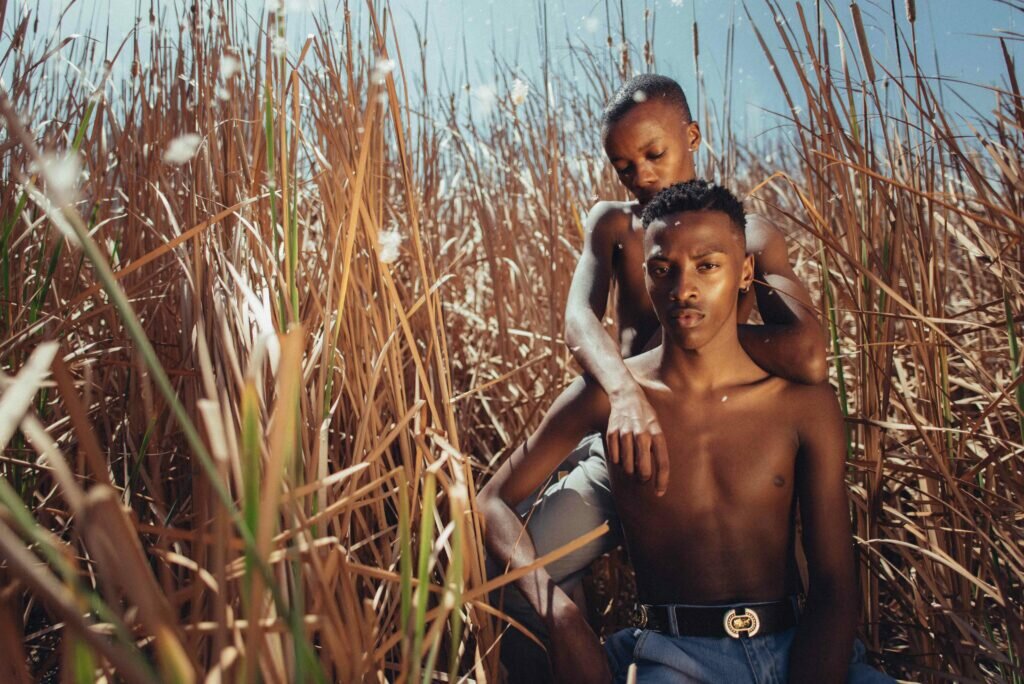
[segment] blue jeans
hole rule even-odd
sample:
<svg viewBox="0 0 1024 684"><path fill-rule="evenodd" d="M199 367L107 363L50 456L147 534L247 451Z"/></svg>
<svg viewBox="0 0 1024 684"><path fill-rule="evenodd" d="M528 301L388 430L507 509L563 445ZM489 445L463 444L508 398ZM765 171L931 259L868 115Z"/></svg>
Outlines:
<svg viewBox="0 0 1024 684"><path fill-rule="evenodd" d="M625 684L630 663L637 663L637 684L685 684L689 683L726 684L785 684L788 678L789 651L796 632L795 627L785 631L748 638L676 637L655 631L632 628L621 630L609 638L605 644L615 684ZM847 684L890 684L896 681L864 662L865 650L863 644L857 639L847 674Z"/></svg>

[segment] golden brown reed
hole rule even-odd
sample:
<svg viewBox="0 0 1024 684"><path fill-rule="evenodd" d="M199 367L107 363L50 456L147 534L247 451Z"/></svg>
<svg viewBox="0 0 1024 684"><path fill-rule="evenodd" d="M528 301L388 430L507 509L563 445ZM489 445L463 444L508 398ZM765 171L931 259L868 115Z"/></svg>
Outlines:
<svg viewBox="0 0 1024 684"><path fill-rule="evenodd" d="M133 75L94 96L55 83L54 44L34 50L33 16L16 16L0 1L0 22L10 43L0 59L14 77L2 97L5 131L0 199L0 445L0 641L7 680L93 680L104 672L131 681L219 681L500 679L496 638L504 628L487 594L511 577L487 581L472 497L492 465L523 439L573 370L561 336L562 306L582 238L581 214L594 199L621 195L601 158L594 123L604 96L630 69L630 53L610 46L607 58L577 49L572 67L582 83L549 72L518 105L509 94L513 69L498 65L500 87L491 112L467 112L460 92L436 94L422 80L424 57L396 53L390 9L369 2L360 25L347 11L336 27L325 21L297 53L281 54L282 17L272 12L256 40L241 31L232 2L213 2L166 21L128 38ZM1020 681L1024 560L1020 549L1024 388L1020 379L1021 151L1024 111L1009 55L1006 88L985 90L996 106L964 137L942 106L943 92L920 70L913 35L898 34L905 75L872 60L856 8L840 25L823 5L809 22L801 9L757 38L786 45L767 59L792 59L799 82L779 81L793 124L760 149L735 142L725 113L715 132L706 96L703 170L751 191L751 203L789 232L798 271L812 285L829 332L833 377L848 417L851 502L856 521L865 638L890 671L921 679ZM597 573L612 616L629 613L632 597L615 558ZM201 136L195 156L178 166L162 158L172 141L189 132ZM71 40L62 51L73 64L98 64L100 45ZM75 149L87 174L70 184L59 157Z"/></svg>

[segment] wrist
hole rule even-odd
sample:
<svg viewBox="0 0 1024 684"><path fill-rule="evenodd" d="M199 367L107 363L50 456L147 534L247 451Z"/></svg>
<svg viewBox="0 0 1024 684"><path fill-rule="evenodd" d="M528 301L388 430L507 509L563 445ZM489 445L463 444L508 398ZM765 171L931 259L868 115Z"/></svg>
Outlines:
<svg viewBox="0 0 1024 684"><path fill-rule="evenodd" d="M610 402L614 404L625 401L633 401L643 394L638 384L633 379L627 379L619 383L607 392Z"/></svg>

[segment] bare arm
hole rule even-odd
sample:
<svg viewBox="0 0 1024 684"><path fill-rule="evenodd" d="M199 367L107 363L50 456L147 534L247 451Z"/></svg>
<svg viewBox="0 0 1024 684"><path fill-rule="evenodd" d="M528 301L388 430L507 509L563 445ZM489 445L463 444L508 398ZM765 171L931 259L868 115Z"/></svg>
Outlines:
<svg viewBox="0 0 1024 684"><path fill-rule="evenodd" d="M797 464L797 492L802 524L802 539L808 563L809 588L805 609L790 651L789 682L845 682L855 634L856 603L851 530L845 478L845 451L843 422L835 395L829 386L823 384L806 390L806 400L799 405L804 415L800 431L800 447Z"/></svg>
<svg viewBox="0 0 1024 684"><path fill-rule="evenodd" d="M478 495L478 504L485 521L484 539L488 549L499 564L510 569L526 567L537 561L536 549L523 523L513 508L540 485L555 469L581 437L589 431L601 428L608 413L607 399L594 380L581 378L573 382L556 400L537 429L498 470ZM578 607L554 581L544 567L538 567L518 580L516 585L547 626L552 640L550 656L557 681L604 682L610 681L606 657L596 636Z"/></svg>
<svg viewBox="0 0 1024 684"><path fill-rule="evenodd" d="M634 469L641 482L655 475L657 492L660 496L667 489L668 475L667 445L653 408L623 362L619 347L606 331L601 321L605 314L613 272L613 260L616 243L622 239L622 231L630 229L631 216L625 215L619 206L608 202L601 202L594 207L587 217L584 248L570 287L565 317L565 338L570 350L585 372L594 377L607 394L610 404L606 435L608 458L615 465L621 461L626 474L633 475ZM632 339L631 331L624 331L624 339Z"/></svg>
<svg viewBox="0 0 1024 684"><path fill-rule="evenodd" d="M586 373L594 377L609 396L640 389L623 362L619 346L608 333L602 323L606 310L613 273L613 257L616 244L621 238L620 233L628 229L631 218L610 202L599 202L588 214L585 228L584 247L570 286L565 315L565 338L571 352Z"/></svg>
<svg viewBox="0 0 1024 684"><path fill-rule="evenodd" d="M827 379L827 364L825 354L825 342L820 323L814 312L809 293L792 270L785 241L780 232L760 217L748 215L747 234L747 250L755 256L755 281L754 290L758 308L765 325L760 326L740 324L739 333L740 341L745 350L756 363L769 372L804 384L816 384ZM740 310L749 313L750 300L741 303ZM741 313L740 320L745 322L746 316Z"/></svg>

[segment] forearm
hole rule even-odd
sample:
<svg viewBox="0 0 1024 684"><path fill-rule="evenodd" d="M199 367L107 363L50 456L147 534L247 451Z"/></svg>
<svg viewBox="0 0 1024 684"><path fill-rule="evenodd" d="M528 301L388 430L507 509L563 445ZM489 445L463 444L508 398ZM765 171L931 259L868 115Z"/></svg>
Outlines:
<svg viewBox="0 0 1024 684"><path fill-rule="evenodd" d="M799 325L790 325L766 323L762 325L744 324L739 326L739 338L741 345L754 362L769 373L805 384L817 384L827 379L827 365L824 352L824 342L815 344L820 335L806 330Z"/></svg>
<svg viewBox="0 0 1024 684"><path fill-rule="evenodd" d="M514 510L498 497L483 497L478 501L485 520L485 546L502 569L513 570L531 565L537 561L536 549L521 520ZM556 583L544 567L539 567L517 580L515 584L531 606L549 628L561 608L572 601Z"/></svg>
<svg viewBox="0 0 1024 684"><path fill-rule="evenodd" d="M741 338L745 348L759 365L777 375L806 384L818 384L827 378L824 335L809 292L793 271L789 261L786 245L780 233L760 222L756 222L753 245L747 243L755 257L754 297L762 320L767 326L776 326L771 334ZM741 317L739 322L744 323L747 318Z"/></svg>
<svg viewBox="0 0 1024 684"><path fill-rule="evenodd" d="M789 684L828 682L845 682L855 635L856 607L851 597L815 600L812 596L807 602L790 651L789 662Z"/></svg>
<svg viewBox="0 0 1024 684"><path fill-rule="evenodd" d="M588 309L582 312L567 316L565 330L566 342L571 352L584 371L595 379L609 397L615 397L638 389L635 380L626 367L617 344L608 333L592 310Z"/></svg>

